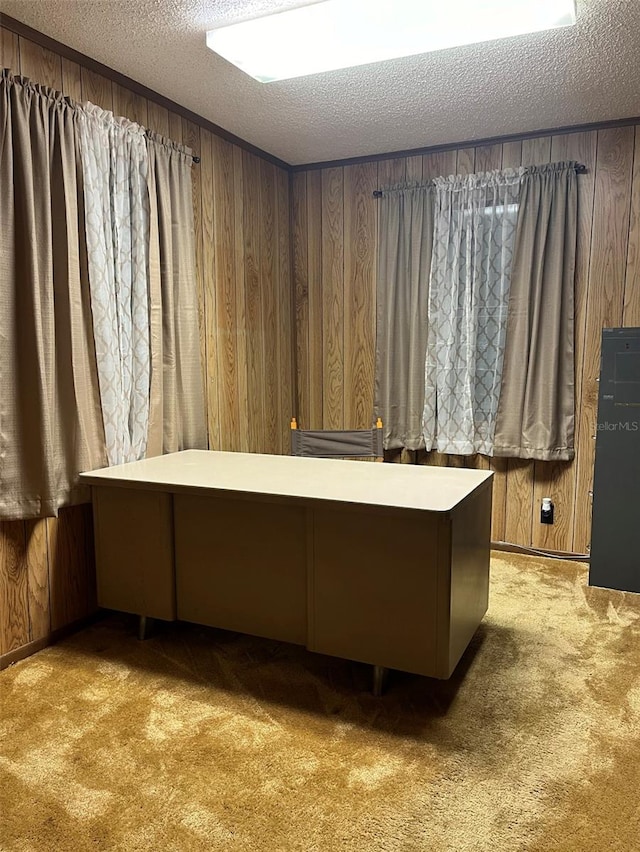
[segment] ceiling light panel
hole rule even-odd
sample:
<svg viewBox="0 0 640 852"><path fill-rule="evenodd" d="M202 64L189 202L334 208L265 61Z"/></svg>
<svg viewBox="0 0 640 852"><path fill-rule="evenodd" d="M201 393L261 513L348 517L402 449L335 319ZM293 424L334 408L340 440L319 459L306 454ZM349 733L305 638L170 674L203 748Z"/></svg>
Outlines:
<svg viewBox="0 0 640 852"><path fill-rule="evenodd" d="M391 0L326 0L314 4L208 31L206 46L260 82L269 82L371 63L571 25L575 23L575 0Z"/></svg>

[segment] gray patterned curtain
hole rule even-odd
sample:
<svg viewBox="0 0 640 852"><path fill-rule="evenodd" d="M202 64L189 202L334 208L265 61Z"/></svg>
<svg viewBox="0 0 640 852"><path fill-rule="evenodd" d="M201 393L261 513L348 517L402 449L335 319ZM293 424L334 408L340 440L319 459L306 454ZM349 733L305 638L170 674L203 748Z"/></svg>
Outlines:
<svg viewBox="0 0 640 852"><path fill-rule="evenodd" d="M425 400L423 424L426 450L436 449L442 453L470 455L476 453L491 454L501 385L511 271L517 218L520 180L516 171L435 179L436 191L433 246L428 308L428 342L425 373Z"/></svg>
<svg viewBox="0 0 640 852"><path fill-rule="evenodd" d="M84 179L85 224L91 300L102 412L109 466L143 458L146 450L149 415L150 359L149 332L148 262L149 229L148 158L144 128L91 104L77 106L76 114Z"/></svg>

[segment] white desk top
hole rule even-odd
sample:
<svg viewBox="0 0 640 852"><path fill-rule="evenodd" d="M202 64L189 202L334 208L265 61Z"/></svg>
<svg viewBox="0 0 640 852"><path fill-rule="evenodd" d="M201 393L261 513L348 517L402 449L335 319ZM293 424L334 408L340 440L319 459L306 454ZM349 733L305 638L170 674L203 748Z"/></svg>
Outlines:
<svg viewBox="0 0 640 852"><path fill-rule="evenodd" d="M492 472L467 469L340 460L195 450L175 453L81 474L82 481L94 485L142 488L175 492L194 491L218 491L268 495L440 512L449 511L492 476Z"/></svg>

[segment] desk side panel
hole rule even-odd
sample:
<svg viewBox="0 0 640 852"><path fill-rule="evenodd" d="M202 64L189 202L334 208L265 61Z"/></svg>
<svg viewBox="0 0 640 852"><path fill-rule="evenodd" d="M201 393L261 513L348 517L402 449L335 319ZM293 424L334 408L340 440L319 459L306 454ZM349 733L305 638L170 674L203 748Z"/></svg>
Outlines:
<svg viewBox="0 0 640 852"><path fill-rule="evenodd" d="M447 678L451 675L481 622L488 608L492 493L491 480L464 500L452 513L451 544L450 611L448 653L448 671L443 675Z"/></svg>
<svg viewBox="0 0 640 852"><path fill-rule="evenodd" d="M379 511L339 510L316 506L313 510L313 555L311 568L313 591L311 599L309 650L424 675L436 675L436 644L438 609L437 583L438 533L438 515L427 512L389 515Z"/></svg>
<svg viewBox="0 0 640 852"><path fill-rule="evenodd" d="M126 488L92 486L92 495L94 518L98 604L103 607L168 620L176 619L176 605L173 548L172 496L167 493Z"/></svg>
<svg viewBox="0 0 640 852"><path fill-rule="evenodd" d="M298 644L305 644L307 627L306 536L306 509L298 505L229 497L176 495L174 499L176 542L176 571L179 619Z"/></svg>

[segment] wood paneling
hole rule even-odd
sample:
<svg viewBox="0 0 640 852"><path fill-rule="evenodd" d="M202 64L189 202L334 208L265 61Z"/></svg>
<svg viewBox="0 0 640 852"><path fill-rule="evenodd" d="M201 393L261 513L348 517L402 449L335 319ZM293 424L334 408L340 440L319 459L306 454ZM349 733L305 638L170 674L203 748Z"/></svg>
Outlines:
<svg viewBox="0 0 640 852"><path fill-rule="evenodd" d="M49 590L49 571L47 541L47 520L42 519L25 521L25 549L28 585L30 632L30 641L41 639L49 634L51 629L50 597Z"/></svg>
<svg viewBox="0 0 640 852"><path fill-rule="evenodd" d="M109 111L113 110L113 101L112 82L106 78L84 67L81 69L82 89L82 100L88 101Z"/></svg>
<svg viewBox="0 0 640 852"><path fill-rule="evenodd" d="M20 63L19 40L17 35L5 29L0 27L0 69L8 68L15 76L21 74Z"/></svg>
<svg viewBox="0 0 640 852"><path fill-rule="evenodd" d="M66 57L0 28L0 64L53 88L78 101L88 100L190 147L202 162L193 167L194 232L199 303L199 327L210 447L219 449L265 452L289 452L289 419L294 410L293 390L292 279L290 266L289 175L283 169L212 133L204 121L202 126ZM92 613L96 607L91 511L87 506L62 509L58 519L0 523L0 655L18 649ZM321 255L321 200L318 192L317 224L311 249ZM314 291L313 322L321 322L321 283L318 277ZM323 339L316 329L314 337L321 364ZM321 416L322 388L313 395Z"/></svg>
<svg viewBox="0 0 640 852"><path fill-rule="evenodd" d="M264 386L265 374L263 355L265 341L262 324L263 308L260 257L261 214L260 205L260 161L250 153L243 151L244 192L245 299L246 325L248 338L247 361L247 371L249 418L249 452L260 452L261 436L265 413L265 401L262 391Z"/></svg>
<svg viewBox="0 0 640 852"><path fill-rule="evenodd" d="M147 104L148 122L148 128L161 135L167 137L169 136L169 117L168 110L162 106L149 100Z"/></svg>
<svg viewBox="0 0 640 852"><path fill-rule="evenodd" d="M3 615L0 627L0 653L4 654L30 642L29 596L25 546L25 532L24 523L20 521L0 523L0 611Z"/></svg>
<svg viewBox="0 0 640 852"><path fill-rule="evenodd" d="M236 321L236 298L234 252L234 234L235 220L233 200L234 184L234 166L232 145L203 130L202 137L204 257L205 285L207 296L207 373L209 381L208 404L209 445L212 449L239 450L239 420Z"/></svg>
<svg viewBox="0 0 640 852"><path fill-rule="evenodd" d="M632 189L628 255L626 271L624 304L623 313L623 325L627 327L640 327L640 127L635 127L635 142L634 165Z"/></svg>
<svg viewBox="0 0 640 852"><path fill-rule="evenodd" d="M62 62L62 89L67 96L78 102L82 102L82 73L81 68L78 64L63 57Z"/></svg>
<svg viewBox="0 0 640 852"><path fill-rule="evenodd" d="M340 429L344 428L344 216L344 175L342 167L322 170L322 282L323 304L323 415L322 429ZM313 335L314 331L310 326L309 335Z"/></svg>
<svg viewBox="0 0 640 852"><path fill-rule="evenodd" d="M248 352L249 347L254 345L247 331L247 319L245 299L244 217L244 192L243 151L234 145L233 151L234 167L234 253L236 280L236 322L238 369L238 395L240 451L246 452L250 449L249 428Z"/></svg>
<svg viewBox="0 0 640 852"><path fill-rule="evenodd" d="M377 168L375 163L365 163L345 167L344 172L344 329L344 428L355 429L366 429L372 426L374 398L375 306L375 258L377 201L372 195L377 183Z"/></svg>
<svg viewBox="0 0 640 852"><path fill-rule="evenodd" d="M622 325L626 265L628 255L629 223L634 144L634 127L598 131L591 247L581 388L581 410L578 428L580 451L577 461L577 486L575 512L574 547L583 551L589 546L591 521L591 501L589 497L593 482L597 405L597 382L600 371L601 328Z"/></svg>
<svg viewBox="0 0 640 852"><path fill-rule="evenodd" d="M124 116L133 121L145 127L148 127L148 104L146 100L139 95L113 82L112 86L113 110L116 115Z"/></svg>
<svg viewBox="0 0 640 852"><path fill-rule="evenodd" d="M309 386L309 403L308 420L303 420L301 424L303 428L322 428L323 420L323 372L324 368L323 345L323 280L322 276L323 262L322 254L323 246L323 234L322 176L320 171L314 170L306 174L307 184L306 198L307 206L307 272L309 328L308 332Z"/></svg>
<svg viewBox="0 0 640 852"><path fill-rule="evenodd" d="M27 39L20 38L19 42L21 74L35 83L39 83L57 90L62 89L62 69L61 58L49 50L33 43Z"/></svg>
<svg viewBox="0 0 640 852"><path fill-rule="evenodd" d="M292 203L293 277L295 312L295 360L297 375L296 381L297 389L297 411L293 410L290 414L299 416L303 428L307 428L306 424L310 423L310 406L309 397L313 380L310 364L309 325L308 249L307 173L301 172L292 175ZM322 331L319 337L322 341Z"/></svg>
<svg viewBox="0 0 640 852"><path fill-rule="evenodd" d="M640 131L632 126L522 139L452 150L378 160L377 186L452 174L538 164L572 159L587 165L587 172L578 178L579 197L575 297L576 429L576 458L570 463L549 463L491 458L489 464L494 473L492 539L565 552L586 552L590 534L590 491L592 486L596 398L601 328L605 325L640 325ZM373 364L375 339L366 335L358 342L354 336L353 304L349 270L361 265L368 270L353 292L375 307L377 239L357 241L349 228L360 195L350 171L357 166L329 164L322 172L322 268L324 316L316 325L309 317L306 284L309 238L306 172L295 172L293 178L293 255L305 260L294 264L294 291L297 318L304 317L304 333L298 337L298 410L302 412L311 392L318 393L318 373L310 374L308 341L322 335L325 357L321 388L325 396L324 407L332 413L323 426L346 422L351 401L346 405L343 421L329 402L337 392L334 383L342 377L345 403L356 386L365 408L372 397L372 377L367 390L352 372L356 349L362 348L359 363ZM485 466L488 460L476 457L461 458L408 452L387 454L389 461ZM554 526L540 525L541 497L550 496L556 507ZM335 349L335 340L344 342L338 369L326 354Z"/></svg>
<svg viewBox="0 0 640 852"><path fill-rule="evenodd" d="M278 380L277 347L278 324L277 315L276 255L277 249L275 175L275 166L265 161L259 161L261 190L260 237L260 247L262 331L263 349L262 353L264 409L263 421L264 439L275 451L281 450L281 435L279 426L281 418L278 408L277 389Z"/></svg>
<svg viewBox="0 0 640 852"><path fill-rule="evenodd" d="M292 310L293 306L292 293L290 238L290 207L289 176L282 169L277 169L275 174L276 190L277 257L277 272L276 291L278 311L277 345L278 359L278 401L277 408L280 418L280 451L284 454L290 453L290 418L294 410L293 389L293 365Z"/></svg>

